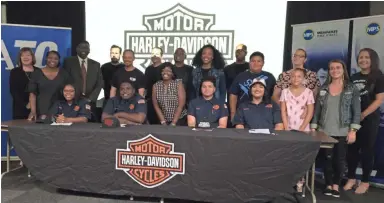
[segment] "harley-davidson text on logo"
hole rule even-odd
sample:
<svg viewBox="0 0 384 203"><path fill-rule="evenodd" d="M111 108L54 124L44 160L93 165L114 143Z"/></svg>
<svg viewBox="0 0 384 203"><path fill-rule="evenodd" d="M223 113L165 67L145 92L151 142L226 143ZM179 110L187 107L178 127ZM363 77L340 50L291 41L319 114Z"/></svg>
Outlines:
<svg viewBox="0 0 384 203"><path fill-rule="evenodd" d="M217 48L223 55L224 59L229 60L233 59L234 30L211 30L212 26L215 25L215 15L196 12L189 9L180 4L176 4L175 6L161 13L143 16L143 24L147 29L144 31L134 31L136 30L125 31L125 49L132 49L135 53L136 59L143 59L148 60L151 56L150 54L153 47L161 47L164 53L163 58L168 61L173 59L173 55L177 48L182 48L185 50L187 59L192 59L197 51L206 44L211 44Z"/></svg>
<svg viewBox="0 0 384 203"><path fill-rule="evenodd" d="M184 174L185 170L185 153L180 153L174 152L174 144L160 140L150 134L149 135L139 140L127 141L127 149L116 149L116 169L125 171L131 178L141 185L147 188L153 188L161 185L171 179L178 174Z"/></svg>

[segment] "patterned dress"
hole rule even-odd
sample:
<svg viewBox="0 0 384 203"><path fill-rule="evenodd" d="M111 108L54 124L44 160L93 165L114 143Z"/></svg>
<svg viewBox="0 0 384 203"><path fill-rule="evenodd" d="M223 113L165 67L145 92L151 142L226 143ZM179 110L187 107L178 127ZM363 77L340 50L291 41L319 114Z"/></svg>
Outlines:
<svg viewBox="0 0 384 203"><path fill-rule="evenodd" d="M320 82L315 72L306 69L306 73L304 83L304 87L308 88L313 91L316 87L320 87ZM289 87L290 87L291 79L291 73L293 69L286 71L280 74L276 83L276 86L281 89L283 90Z"/></svg>
<svg viewBox="0 0 384 203"><path fill-rule="evenodd" d="M304 121L305 120L300 118L304 111L306 106L315 103L313 93L309 88L305 88L305 89L300 95L296 97L289 89L290 88L285 88L282 92L280 99L280 101L286 102L286 106L288 118L288 126L289 130L299 130ZM305 127L305 131L310 131L309 124Z"/></svg>
<svg viewBox="0 0 384 203"><path fill-rule="evenodd" d="M172 81L166 86L162 80L159 81L155 83L156 97L157 101L162 112L164 116L166 122L172 122L174 115L179 103L178 94L178 82L182 80L181 79L177 79ZM187 110L184 108L180 116L180 118L182 118L187 115Z"/></svg>

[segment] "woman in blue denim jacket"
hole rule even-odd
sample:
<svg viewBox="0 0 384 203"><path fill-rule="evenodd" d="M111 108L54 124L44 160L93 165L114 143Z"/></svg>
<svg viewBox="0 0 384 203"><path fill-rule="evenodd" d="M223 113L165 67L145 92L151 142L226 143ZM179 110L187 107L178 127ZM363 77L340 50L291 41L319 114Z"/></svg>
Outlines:
<svg viewBox="0 0 384 203"><path fill-rule="evenodd" d="M339 187L342 177L346 160L346 156L347 144L351 144L355 142L356 138L356 132L360 127L360 118L361 112L359 90L351 83L349 81L348 73L344 62L340 60L333 60L329 62L328 71L328 76L327 80L320 90L316 98L315 111L311 124L312 131L322 131L328 135L338 140L333 149L325 149L325 159L324 173L326 185L324 192L325 195L329 196L340 197Z"/></svg>
<svg viewBox="0 0 384 203"><path fill-rule="evenodd" d="M192 72L194 90L189 93L191 99L199 97L201 92L200 89L202 79L208 77L206 76L211 76L215 77L216 81L216 85L217 89L215 93L215 98L222 102L225 102L226 96L226 89L225 76L223 71L225 64L224 59L221 53L212 45L209 44L202 47L196 54L193 60L192 64L195 68Z"/></svg>

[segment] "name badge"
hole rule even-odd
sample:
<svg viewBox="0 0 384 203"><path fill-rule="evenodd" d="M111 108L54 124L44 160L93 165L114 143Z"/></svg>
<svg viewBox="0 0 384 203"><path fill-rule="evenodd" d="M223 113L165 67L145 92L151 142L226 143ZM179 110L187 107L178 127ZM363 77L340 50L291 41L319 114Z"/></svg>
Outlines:
<svg viewBox="0 0 384 203"><path fill-rule="evenodd" d="M198 125L198 127L203 128L210 128L210 123L208 122L200 122Z"/></svg>

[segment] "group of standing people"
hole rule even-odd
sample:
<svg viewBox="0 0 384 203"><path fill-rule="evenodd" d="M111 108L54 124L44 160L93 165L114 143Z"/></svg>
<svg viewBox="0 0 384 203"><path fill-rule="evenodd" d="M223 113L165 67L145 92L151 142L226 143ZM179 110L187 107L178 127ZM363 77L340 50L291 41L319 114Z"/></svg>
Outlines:
<svg viewBox="0 0 384 203"><path fill-rule="evenodd" d="M309 131L322 131L340 141L333 149L325 149L325 165L324 172L326 183L324 194L340 197L339 187L344 171L345 162L348 162L348 180L343 189L348 190L353 189L356 184L355 172L358 164L361 150L363 174L362 181L354 191L359 194L365 193L369 187L369 179L373 165L374 147L380 119L379 108L384 99L384 76L379 67L379 57L373 49L362 49L359 54L358 61L361 71L350 78L345 63L340 60L329 61L327 81L321 86L316 74L304 67L308 55L304 49L297 49L292 57L293 68L280 74L277 80L271 73L263 70L265 55L260 52L253 52L246 63L247 45L241 44L236 47L236 61L227 66L220 52L213 45L205 45L196 53L191 66L184 64L186 57L185 49L179 48L174 53L174 64L162 61L163 52L161 48L154 47L151 54L152 63L143 73L134 66L135 54L132 50L123 50L114 44L110 50L111 61L103 65L89 58L90 46L86 40L77 46L77 56L67 57L60 69L60 54L55 51L48 51L46 59L46 66L40 69L34 66L35 58L31 48L21 48L17 61L19 66L11 71L10 80L10 89L13 100L13 119L50 120L57 122L98 122L106 118L113 117L123 124L158 124L162 125L219 128L233 127L238 128ZM96 107L97 97L104 87L105 99L102 114L98 114ZM298 181L298 191L302 186L302 181ZM122 53L123 63L119 62Z"/></svg>

